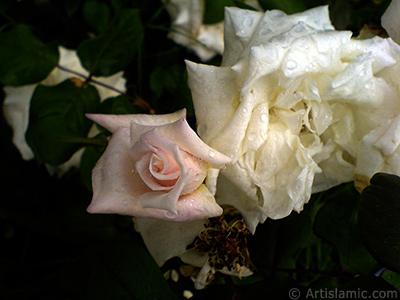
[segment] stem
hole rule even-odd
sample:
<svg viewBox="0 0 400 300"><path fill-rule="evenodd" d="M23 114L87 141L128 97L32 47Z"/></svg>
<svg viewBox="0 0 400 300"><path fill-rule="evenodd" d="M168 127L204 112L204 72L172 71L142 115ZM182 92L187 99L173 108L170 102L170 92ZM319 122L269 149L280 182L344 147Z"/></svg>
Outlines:
<svg viewBox="0 0 400 300"><path fill-rule="evenodd" d="M116 92L132 101L134 105L139 106L154 115L155 111L147 102L142 99L138 97L134 97L130 96L123 92L111 86L92 78L92 75L86 76L85 75L75 71L69 69L58 64L55 66L61 70L79 77L83 78L87 83L91 82L95 84L106 88Z"/></svg>
<svg viewBox="0 0 400 300"><path fill-rule="evenodd" d="M204 47L208 47L206 45L195 38L185 33L172 28L166 28L162 26L158 26L150 25L148 27L152 29L156 29L164 31L172 32L178 34L179 34L196 43Z"/></svg>
<svg viewBox="0 0 400 300"><path fill-rule="evenodd" d="M158 8L158 9L153 15L148 22L148 25L152 25L151 24L161 13L165 8L167 4L168 5L170 1L171 0L166 1L166 2L162 4L162 6Z"/></svg>

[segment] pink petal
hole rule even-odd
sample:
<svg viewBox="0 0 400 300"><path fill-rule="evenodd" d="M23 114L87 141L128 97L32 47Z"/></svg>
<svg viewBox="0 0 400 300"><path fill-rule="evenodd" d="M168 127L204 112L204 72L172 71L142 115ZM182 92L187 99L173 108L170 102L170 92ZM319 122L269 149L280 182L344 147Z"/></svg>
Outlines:
<svg viewBox="0 0 400 300"><path fill-rule="evenodd" d="M120 127L114 134L111 139L106 150L94 168L92 177L94 194L92 202L86 211L93 213L112 213L135 216L143 214L139 199L142 194L151 190L144 184L139 175L135 170L134 161L130 154L129 132L129 128L125 127Z"/></svg>
<svg viewBox="0 0 400 300"><path fill-rule="evenodd" d="M141 159L135 163L136 171L137 169L138 173L143 181L151 190L156 191L164 191L172 189L170 187L162 186L152 175L149 166L151 158L154 155L150 152L143 155Z"/></svg>
<svg viewBox="0 0 400 300"><path fill-rule="evenodd" d="M157 192L146 193L141 196L141 203L143 207L151 208L164 209L168 210L172 214L177 214L176 205L178 199L181 194L184 187L190 178L189 179L187 168L181 152L178 145L165 138L160 132L157 127L141 136L141 140L145 140L150 144L162 149L172 156L173 158L179 166L180 172L180 177L172 189L169 193ZM143 148L137 151L135 145L132 149L132 151L136 152L143 151ZM142 146L145 143L141 143Z"/></svg>
<svg viewBox="0 0 400 300"><path fill-rule="evenodd" d="M181 196L177 204L177 208L179 212L178 216L173 221L180 222L184 222L196 219L209 218L215 217L221 215L223 212L222 208L217 204L213 195L212 195L203 183L199 188L192 192L192 193Z"/></svg>
<svg viewBox="0 0 400 300"><path fill-rule="evenodd" d="M190 127L185 118L181 118L181 119L177 121L170 124L167 124L159 129L166 138L176 142L180 147L182 149L197 157L198 157L208 162L213 166L218 168L222 167L231 161L231 159L225 155L219 152L205 144Z"/></svg>
<svg viewBox="0 0 400 300"><path fill-rule="evenodd" d="M116 115L94 114L86 114L86 117L107 129L113 133L120 127L126 127L130 126L131 121L141 125L150 126L158 126L170 123L180 119L186 115L186 111L187 110L183 109L176 112L170 114L158 115L139 114L129 115Z"/></svg>

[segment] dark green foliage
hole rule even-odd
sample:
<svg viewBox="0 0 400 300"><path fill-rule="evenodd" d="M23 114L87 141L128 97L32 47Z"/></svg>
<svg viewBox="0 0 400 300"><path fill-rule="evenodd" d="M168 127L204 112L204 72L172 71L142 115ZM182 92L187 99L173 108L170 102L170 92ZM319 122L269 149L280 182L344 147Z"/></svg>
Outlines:
<svg viewBox="0 0 400 300"><path fill-rule="evenodd" d="M359 221L361 236L364 243L375 259L381 263L386 267L400 273L400 179L400 178L394 175L379 173L372 177L371 181L371 185L363 190L359 211Z"/></svg>
<svg viewBox="0 0 400 300"><path fill-rule="evenodd" d="M133 60L136 53L141 46L143 38L143 29L138 10L129 9L116 16L113 22L108 26L106 30L97 37L93 39L87 40L80 44L77 51L83 65L95 76L110 76L125 68ZM100 29L96 18L87 16L94 27ZM104 18L108 19L107 14L103 12Z"/></svg>
<svg viewBox="0 0 400 300"><path fill-rule="evenodd" d="M50 72L55 68L58 61L58 52L57 45L53 43L49 45L44 44L33 35L32 30L29 26L21 24L8 31L4 30L0 34L0 83L7 85L11 85L16 86L39 82L47 77Z"/></svg>
<svg viewBox="0 0 400 300"><path fill-rule="evenodd" d="M45 162L53 165L57 165L66 161L84 144L92 122L85 117L85 113L91 113L96 112L100 100L97 90L92 86L77 87L72 81L68 80L56 86L38 86L32 98L30 112L30 124L26 136L29 144L39 162Z"/></svg>

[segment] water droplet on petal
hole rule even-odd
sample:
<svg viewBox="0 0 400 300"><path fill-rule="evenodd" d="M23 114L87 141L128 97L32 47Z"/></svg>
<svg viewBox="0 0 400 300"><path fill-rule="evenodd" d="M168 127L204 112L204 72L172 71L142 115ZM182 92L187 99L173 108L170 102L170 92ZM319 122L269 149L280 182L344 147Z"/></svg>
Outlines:
<svg viewBox="0 0 400 300"><path fill-rule="evenodd" d="M247 108L243 108L242 111L245 113L248 111Z"/></svg>
<svg viewBox="0 0 400 300"><path fill-rule="evenodd" d="M293 70L297 67L297 63L293 60L289 60L286 65L287 69L289 70Z"/></svg>
<svg viewBox="0 0 400 300"><path fill-rule="evenodd" d="M248 135L248 140L250 141L254 141L256 139L257 135L255 132L253 132Z"/></svg>
<svg viewBox="0 0 400 300"><path fill-rule="evenodd" d="M261 29L259 33L261 36L265 36L271 33L272 31L268 28L265 28Z"/></svg>
<svg viewBox="0 0 400 300"><path fill-rule="evenodd" d="M251 27L253 24L253 19L251 18L246 18L243 23L245 27L246 26L247 27Z"/></svg>
<svg viewBox="0 0 400 300"><path fill-rule="evenodd" d="M342 37L341 40L342 45L345 45L348 41L347 37Z"/></svg>
<svg viewBox="0 0 400 300"><path fill-rule="evenodd" d="M266 114L261 114L261 121L265 122L268 121L268 115Z"/></svg>
<svg viewBox="0 0 400 300"><path fill-rule="evenodd" d="M373 84L372 81L367 81L369 82L365 83L364 87L367 89L370 89L371 88Z"/></svg>
<svg viewBox="0 0 400 300"><path fill-rule="evenodd" d="M215 152L211 150L209 151L209 155L211 158L215 156Z"/></svg>
<svg viewBox="0 0 400 300"><path fill-rule="evenodd" d="M272 18L279 18L285 16L285 13L279 10L273 10L269 12L269 16Z"/></svg>
<svg viewBox="0 0 400 300"><path fill-rule="evenodd" d="M175 218L179 215L177 213L169 212L167 212L166 215L166 217L171 218Z"/></svg>

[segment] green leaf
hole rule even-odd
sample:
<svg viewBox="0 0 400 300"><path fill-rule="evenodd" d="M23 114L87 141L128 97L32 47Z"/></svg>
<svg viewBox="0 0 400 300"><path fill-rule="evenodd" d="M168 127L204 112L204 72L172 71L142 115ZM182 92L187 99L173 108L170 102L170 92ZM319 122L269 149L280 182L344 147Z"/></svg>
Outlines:
<svg viewBox="0 0 400 300"><path fill-rule="evenodd" d="M243 9L252 10L256 10L255 8L245 3L245 1L235 0L209 0L205 1L205 7L203 19L203 23L206 24L214 24L223 21L224 17L225 9L225 7L230 7L234 6Z"/></svg>
<svg viewBox="0 0 400 300"><path fill-rule="evenodd" d="M362 241L374 257L378 261L388 268L400 273L400 177L393 175L381 173L376 173L371 180L371 185L363 190L362 194L362 198L359 209L359 224Z"/></svg>
<svg viewBox="0 0 400 300"><path fill-rule="evenodd" d="M99 36L93 39L84 41L78 46L77 51L83 65L87 69L95 76L110 76L125 68L134 58L135 53L141 46L143 39L143 29L138 10L132 9L128 9L119 14L106 30Z"/></svg>
<svg viewBox="0 0 400 300"><path fill-rule="evenodd" d="M370 254L365 248L361 241L357 223L357 212L359 195L355 189L352 182L349 184L340 186L334 189L332 189L328 197L328 201L326 205L320 209L315 219L314 226L314 233L320 237L330 242L335 245L339 253L342 267L347 267L347 271L354 274L361 273L367 273L376 270L377 264Z"/></svg>
<svg viewBox="0 0 400 300"><path fill-rule="evenodd" d="M173 64L166 67L165 68L159 67L156 68L151 75L150 82L150 86L153 91L157 97L160 97L164 89L166 89L171 92L174 92L180 84L182 80L182 75L186 71L177 64Z"/></svg>
<svg viewBox="0 0 400 300"><path fill-rule="evenodd" d="M69 0L64 2L64 8L68 17L71 17L78 9L80 4L80 0Z"/></svg>
<svg viewBox="0 0 400 300"><path fill-rule="evenodd" d="M214 24L219 22L223 20L224 18L224 10L226 6L235 6L235 2L232 0L209 0L205 1L205 7L203 20L204 24Z"/></svg>
<svg viewBox="0 0 400 300"><path fill-rule="evenodd" d="M85 1L83 8L83 14L86 21L94 30L98 33L102 32L106 27L109 21L110 17L110 10L107 4L103 2L101 2L94 0Z"/></svg>
<svg viewBox="0 0 400 300"><path fill-rule="evenodd" d="M281 10L286 13L291 14L305 11L307 8L303 1L293 0L259 0L260 5L266 10L270 10L275 9Z"/></svg>
<svg viewBox="0 0 400 300"><path fill-rule="evenodd" d="M311 232L311 219L307 213L298 214L293 212L290 216L280 220L267 219L264 224L259 224L257 228L256 234L249 239L249 244L250 258L257 268L264 276L269 277L271 273L271 270L287 267L286 263L291 261L290 260L308 238Z"/></svg>
<svg viewBox="0 0 400 300"><path fill-rule="evenodd" d="M55 44L47 45L43 44L40 40L35 37L30 27L26 25L21 24L9 31L0 33L0 82L5 85L10 85L14 86L23 85L39 82L45 79L55 67L59 58L58 48Z"/></svg>
<svg viewBox="0 0 400 300"><path fill-rule="evenodd" d="M56 86L43 86L39 85L36 89L31 101L30 114L30 124L26 136L28 143L32 149L38 161L48 163L52 165L58 165L66 161L84 144L92 122L85 117L85 113L91 113L96 112L100 101L96 88L90 85L86 87L77 87L72 81L67 80Z"/></svg>
<svg viewBox="0 0 400 300"><path fill-rule="evenodd" d="M400 291L400 274L394 272L389 270L387 270L382 274L382 278L386 280L386 281L392 285L399 291Z"/></svg>
<svg viewBox="0 0 400 300"><path fill-rule="evenodd" d="M343 292L347 291L352 293L353 296L350 298L357 299L366 299L374 297L376 299L379 294L379 298L384 299L397 299L399 295L397 291L394 286L393 286L382 278L372 275L361 275L356 277L348 283L343 287ZM352 294L348 293L348 298Z"/></svg>
<svg viewBox="0 0 400 300"><path fill-rule="evenodd" d="M95 247L91 250L92 260L92 274L90 278L86 297L87 299L108 300L132 299L141 300L175 300L179 299L176 295L172 293L159 268L145 249L144 245L137 239L133 239L127 240L115 241L102 247Z"/></svg>
<svg viewBox="0 0 400 300"><path fill-rule="evenodd" d="M117 96L119 97L109 98L105 100L105 101L101 103L100 108L100 113L105 114L134 114L138 113L137 109L131 102L131 101L124 96Z"/></svg>

